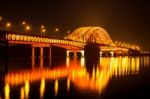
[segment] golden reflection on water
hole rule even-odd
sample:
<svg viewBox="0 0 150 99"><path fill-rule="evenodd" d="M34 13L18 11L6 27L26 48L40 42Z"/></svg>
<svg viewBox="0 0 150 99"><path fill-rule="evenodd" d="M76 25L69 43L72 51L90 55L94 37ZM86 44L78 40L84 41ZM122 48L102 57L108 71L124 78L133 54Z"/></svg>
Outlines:
<svg viewBox="0 0 150 99"><path fill-rule="evenodd" d="M6 83L4 89L5 95L5 99L10 99L10 95L9 97L10 91L10 87L8 83Z"/></svg>
<svg viewBox="0 0 150 99"><path fill-rule="evenodd" d="M67 91L69 91L70 87L70 78L67 78Z"/></svg>
<svg viewBox="0 0 150 99"><path fill-rule="evenodd" d="M25 92L24 87L21 87L20 94L20 99L24 99L25 97Z"/></svg>
<svg viewBox="0 0 150 99"><path fill-rule="evenodd" d="M45 79L43 78L41 79L40 90L40 99L43 99L43 97L45 90Z"/></svg>
<svg viewBox="0 0 150 99"><path fill-rule="evenodd" d="M107 85L109 81L112 77L119 77L125 75L138 74L139 72L140 64L142 64L148 66L149 64L149 56L148 58L132 57L100 57L100 65L96 66L98 67L93 67L92 72L92 76L90 76L90 74L87 70L85 64L85 59L82 57L79 61L77 58L71 59L70 60L67 56L66 60L66 64L63 66L52 69L44 69L44 68L29 70L25 70L13 72L9 72L5 77L5 89L4 87L5 93L5 98L8 99L9 99L10 88L9 85L13 86L14 85L18 85L23 83L25 84L22 88L21 86L20 94L20 98L22 99L26 98L27 99L29 96L30 87L29 83L34 81L38 81L41 80L40 89L40 98L44 98L43 97L45 90L45 79L55 80L54 81L54 88L55 96L57 96L59 88L59 81L58 83L59 78L67 78L66 85L67 83L67 89L69 92L70 86L70 84L73 84L77 89L84 90L89 90L96 91L100 93L104 90Z"/></svg>
<svg viewBox="0 0 150 99"><path fill-rule="evenodd" d="M25 81L25 87L24 85L25 91L25 95L26 99L28 99L30 89L29 86L30 88L29 81Z"/></svg>
<svg viewBox="0 0 150 99"><path fill-rule="evenodd" d="M59 87L58 80L56 78L54 85L55 96L57 96Z"/></svg>

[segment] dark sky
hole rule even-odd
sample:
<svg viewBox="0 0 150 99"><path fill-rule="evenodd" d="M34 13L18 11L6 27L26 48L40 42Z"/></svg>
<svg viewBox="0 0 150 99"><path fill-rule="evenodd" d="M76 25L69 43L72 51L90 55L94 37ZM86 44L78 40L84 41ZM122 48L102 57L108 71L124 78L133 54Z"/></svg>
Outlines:
<svg viewBox="0 0 150 99"><path fill-rule="evenodd" d="M48 30L48 33L53 33L55 27L59 27L62 34L66 34L67 29L72 31L79 27L84 26L100 26L107 30L113 40L114 41L118 40L135 44L137 44L143 48L145 50L150 50L150 37L150 3L146 0L92 0L1 0L0 5L0 16L3 16L3 21L11 21L13 25L13 29L16 30L20 31L21 27L20 23L21 23L22 20L26 20L31 26L32 24L32 30L33 32L37 32L39 31L39 27L41 24L45 24Z"/></svg>

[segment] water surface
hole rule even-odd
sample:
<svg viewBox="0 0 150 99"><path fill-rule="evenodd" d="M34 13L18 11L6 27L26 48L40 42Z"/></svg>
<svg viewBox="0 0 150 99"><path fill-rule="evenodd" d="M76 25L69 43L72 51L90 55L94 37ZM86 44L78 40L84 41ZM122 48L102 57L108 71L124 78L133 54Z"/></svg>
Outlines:
<svg viewBox="0 0 150 99"><path fill-rule="evenodd" d="M37 99L70 98L79 99L83 98L87 99L118 99L139 98L149 97L150 81L150 58L145 56L146 57L131 57L125 56L127 57L100 57L100 61L95 65L91 65L89 69L86 63L85 57L79 58L71 58L67 57L66 59L52 60L49 63L49 59L41 59L37 58L37 59L16 58L12 58L9 63L9 69L7 74L1 74L0 91L0 99Z"/></svg>

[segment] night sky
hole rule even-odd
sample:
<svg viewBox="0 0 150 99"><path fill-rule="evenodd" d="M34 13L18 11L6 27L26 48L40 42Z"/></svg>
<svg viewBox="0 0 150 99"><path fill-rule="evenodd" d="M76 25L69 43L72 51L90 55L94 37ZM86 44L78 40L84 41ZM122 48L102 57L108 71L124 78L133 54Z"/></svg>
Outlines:
<svg viewBox="0 0 150 99"><path fill-rule="evenodd" d="M100 26L107 30L107 31L110 35L113 41L122 41L134 44L137 44L145 50L150 50L150 16L150 3L146 0L96 0L42 0L1 0L0 3L0 14L3 18L3 23L7 22L8 21L12 22L13 25L12 30L17 31L22 31L21 22L22 21L24 20L28 22L32 27L32 32L37 33L39 32L39 29L40 25L44 24L48 30L48 34L50 34L54 33L54 28L58 27L60 30L61 35L67 35L67 30L70 30L71 32L77 28L83 26Z"/></svg>

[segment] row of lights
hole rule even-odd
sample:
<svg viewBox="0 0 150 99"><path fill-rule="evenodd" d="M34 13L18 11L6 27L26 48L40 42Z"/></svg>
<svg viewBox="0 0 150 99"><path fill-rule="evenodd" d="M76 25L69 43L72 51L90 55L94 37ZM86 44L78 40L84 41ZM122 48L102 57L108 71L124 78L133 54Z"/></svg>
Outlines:
<svg viewBox="0 0 150 99"><path fill-rule="evenodd" d="M140 50L140 47L136 45L134 45L127 43L117 41L116 40L115 45L123 47L125 47L133 49Z"/></svg>
<svg viewBox="0 0 150 99"><path fill-rule="evenodd" d="M25 31L26 33L30 31L31 30L31 26L29 24L28 25L26 21L22 21L21 23L23 27L24 26ZM47 31L46 27L44 26L46 25L41 25L40 27L40 31L42 35L45 35ZM11 22L6 22L5 26L5 30L10 30L10 29L12 26ZM59 27L55 28L55 32L59 32L61 30L58 28ZM1 22L3 19L0 15L0 24L2 23ZM67 32L68 33L70 33L69 29ZM0 29L1 29L1 25L0 25Z"/></svg>

